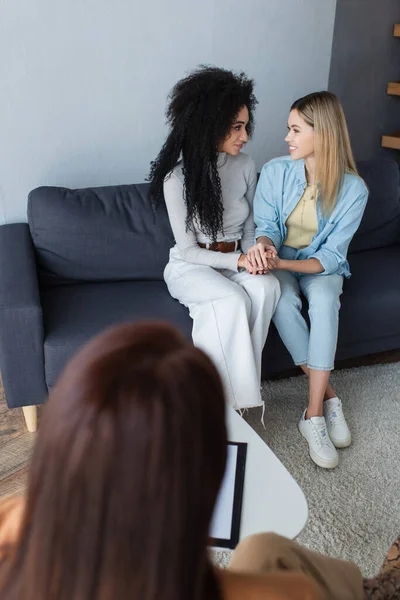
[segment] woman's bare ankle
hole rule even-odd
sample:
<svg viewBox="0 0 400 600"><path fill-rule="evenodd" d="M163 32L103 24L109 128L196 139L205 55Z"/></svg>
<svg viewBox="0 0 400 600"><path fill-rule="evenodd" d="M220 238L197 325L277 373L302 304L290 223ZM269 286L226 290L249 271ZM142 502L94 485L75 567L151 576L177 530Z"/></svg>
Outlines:
<svg viewBox="0 0 400 600"><path fill-rule="evenodd" d="M323 412L322 408L320 409L312 409L308 408L305 414L305 419L309 419L315 417L321 417L323 416Z"/></svg>

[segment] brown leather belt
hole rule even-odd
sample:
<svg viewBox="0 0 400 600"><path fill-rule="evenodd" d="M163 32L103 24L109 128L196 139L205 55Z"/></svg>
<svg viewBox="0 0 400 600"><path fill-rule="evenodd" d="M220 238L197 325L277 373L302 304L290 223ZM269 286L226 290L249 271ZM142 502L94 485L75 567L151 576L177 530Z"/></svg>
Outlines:
<svg viewBox="0 0 400 600"><path fill-rule="evenodd" d="M224 242L215 242L208 244L198 242L198 244L201 248L205 248L212 251L224 253L228 253L236 251L239 247L239 239L238 241Z"/></svg>

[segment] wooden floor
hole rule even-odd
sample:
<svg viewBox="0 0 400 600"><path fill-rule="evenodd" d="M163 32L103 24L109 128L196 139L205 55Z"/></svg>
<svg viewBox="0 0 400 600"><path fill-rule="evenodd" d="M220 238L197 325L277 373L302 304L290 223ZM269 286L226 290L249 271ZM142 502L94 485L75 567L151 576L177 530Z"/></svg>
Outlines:
<svg viewBox="0 0 400 600"><path fill-rule="evenodd" d="M24 419L22 409L9 410L6 404L3 387L0 378L0 496L22 494L25 490L28 467L36 435L36 433L29 433L26 428Z"/></svg>

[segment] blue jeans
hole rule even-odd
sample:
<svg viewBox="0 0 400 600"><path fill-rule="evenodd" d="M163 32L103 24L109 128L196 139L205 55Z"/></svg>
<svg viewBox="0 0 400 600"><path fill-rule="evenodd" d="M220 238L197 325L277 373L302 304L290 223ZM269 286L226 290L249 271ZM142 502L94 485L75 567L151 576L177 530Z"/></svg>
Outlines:
<svg viewBox="0 0 400 600"><path fill-rule="evenodd" d="M337 274L327 275L309 275L280 270L275 270L274 274L280 282L281 294L273 319L275 325L283 342L291 355L296 365L306 364L310 369L325 370L333 370L338 334L338 315L340 307L340 297L343 286L343 276ZM294 260L296 250L289 247L283 246L279 252L280 259ZM306 297L309 308L310 330L301 313L302 306L301 293Z"/></svg>

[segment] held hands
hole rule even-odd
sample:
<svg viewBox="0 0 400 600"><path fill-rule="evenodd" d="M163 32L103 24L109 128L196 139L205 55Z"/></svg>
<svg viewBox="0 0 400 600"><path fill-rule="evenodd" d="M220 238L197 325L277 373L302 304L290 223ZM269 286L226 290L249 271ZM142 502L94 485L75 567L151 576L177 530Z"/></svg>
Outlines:
<svg viewBox="0 0 400 600"><path fill-rule="evenodd" d="M324 268L321 263L317 258L310 258L303 260L286 260L279 258L275 247L271 244L263 241L259 241L249 249L247 255L240 255L238 262L238 266L246 269L249 273L254 275L261 274L266 274L273 270L286 270L299 273L310 274L318 274L324 272Z"/></svg>
<svg viewBox="0 0 400 600"><path fill-rule="evenodd" d="M245 256L248 266L243 265L250 274L267 274L270 270L279 268L279 264L280 260L277 254L276 248L272 245L261 242L258 242L248 250L248 254Z"/></svg>
<svg viewBox="0 0 400 600"><path fill-rule="evenodd" d="M250 262L248 258L248 255L242 254L241 254L238 260L238 268L242 268L246 270L247 270L247 272L254 275L258 274L258 269L254 268Z"/></svg>

